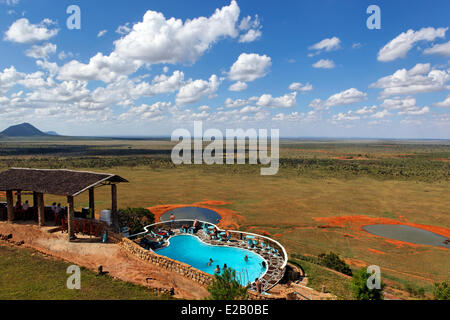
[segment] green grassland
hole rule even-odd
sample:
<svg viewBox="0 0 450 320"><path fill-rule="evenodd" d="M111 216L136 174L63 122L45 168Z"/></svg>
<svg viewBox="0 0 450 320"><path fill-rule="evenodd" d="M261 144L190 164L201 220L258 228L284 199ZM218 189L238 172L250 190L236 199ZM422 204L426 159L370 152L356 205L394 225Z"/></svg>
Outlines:
<svg viewBox="0 0 450 320"><path fill-rule="evenodd" d="M169 161L173 142L161 140L111 140L29 141L0 141L0 169L11 167L68 168L116 173L131 182L119 185L119 206L146 207L163 204L187 204L207 200L217 200L229 202L223 207L235 211L246 219L240 223L241 230L267 231L284 245L290 254L315 255L333 250L342 257L367 265L378 264L386 278L400 288L412 284L431 290L433 282L448 280L450 276L450 250L427 246L409 246L397 247L381 238L369 236L362 231L356 231L349 227L320 228L321 224L314 218L357 215L395 219L406 218L409 222L450 228L450 141L357 141L283 140L280 147L280 170L276 176L259 176L260 166L240 165L189 165L175 166ZM108 187L97 190L96 209L109 208ZM76 198L76 206L81 207L87 205L87 194ZM48 196L45 201L66 201L61 198ZM343 286L339 288L340 296L346 297ZM384 253L379 255L368 248Z"/></svg>
<svg viewBox="0 0 450 320"><path fill-rule="evenodd" d="M145 300L168 299L168 297L155 294L154 292L145 287L113 279L112 277L107 276L98 276L93 272L85 268L81 268L81 286L80 290L69 290L66 285L67 280L70 275L65 272L70 264L44 256L29 249L20 249L0 246L0 287L0 300L76 300L115 300L124 299Z"/></svg>

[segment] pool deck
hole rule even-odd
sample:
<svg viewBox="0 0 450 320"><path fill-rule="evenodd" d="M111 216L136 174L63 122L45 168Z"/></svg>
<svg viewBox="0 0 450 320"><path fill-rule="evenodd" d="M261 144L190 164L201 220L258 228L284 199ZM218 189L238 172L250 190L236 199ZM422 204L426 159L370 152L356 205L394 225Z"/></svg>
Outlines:
<svg viewBox="0 0 450 320"><path fill-rule="evenodd" d="M267 270L264 275L260 279L262 286L262 291L265 292L269 290L277 284L281 280L284 275L284 271L283 267L284 261L282 255L278 252L277 254L269 253L259 247L255 248L248 248L247 243L241 240L230 240L230 242L217 240L213 240L209 239L209 236L204 233L203 230L200 230L192 236L195 236L205 243L216 246L225 246L239 248L248 250L259 255L266 261L267 265ZM175 234L171 237L179 235L192 235L188 233L181 232L180 229L171 229ZM256 287L252 284L250 289L256 291Z"/></svg>

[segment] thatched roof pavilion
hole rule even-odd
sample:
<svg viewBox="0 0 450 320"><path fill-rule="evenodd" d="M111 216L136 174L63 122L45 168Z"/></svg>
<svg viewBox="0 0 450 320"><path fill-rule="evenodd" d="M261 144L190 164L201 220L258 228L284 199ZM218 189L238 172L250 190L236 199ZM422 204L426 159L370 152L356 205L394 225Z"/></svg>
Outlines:
<svg viewBox="0 0 450 320"><path fill-rule="evenodd" d="M69 235L70 239L74 238L73 227L74 203L74 198L84 192L89 190L89 202L90 212L94 212L94 188L108 185L111 186L111 211L114 225L117 226L117 184L129 181L117 175L82 171L64 170L42 169L13 168L0 173L0 191L6 191L8 211L8 221L12 222L14 220L13 195L13 191L17 192L17 199L20 204L21 200L21 192L26 191L33 192L34 206L38 207L38 219L40 227L44 225L44 194L49 194L63 196L67 196L68 208L68 221Z"/></svg>

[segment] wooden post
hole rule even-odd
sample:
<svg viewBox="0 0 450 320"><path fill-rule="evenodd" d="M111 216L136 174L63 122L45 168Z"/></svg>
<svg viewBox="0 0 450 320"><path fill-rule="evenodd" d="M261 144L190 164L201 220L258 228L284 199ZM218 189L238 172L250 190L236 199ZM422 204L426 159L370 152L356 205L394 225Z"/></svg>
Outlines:
<svg viewBox="0 0 450 320"><path fill-rule="evenodd" d="M18 190L17 193L17 202L19 205L20 207L22 204L22 199L21 190Z"/></svg>
<svg viewBox="0 0 450 320"><path fill-rule="evenodd" d="M111 187L111 214L112 222L114 229L118 230L119 226L117 212L117 186L114 184L112 184Z"/></svg>
<svg viewBox="0 0 450 320"><path fill-rule="evenodd" d="M74 216L74 200L73 196L68 196L67 198L68 208L67 206L68 227L68 231L69 241L75 239L75 234L73 226Z"/></svg>
<svg viewBox="0 0 450 320"><path fill-rule="evenodd" d="M93 187L89 189L89 212L91 219L95 219L95 198L94 189Z"/></svg>
<svg viewBox="0 0 450 320"><path fill-rule="evenodd" d="M38 224L40 227L45 226L45 211L44 198L44 194L42 193L37 193L37 204L38 220Z"/></svg>
<svg viewBox="0 0 450 320"><path fill-rule="evenodd" d="M14 219L15 218L14 211L13 196L13 192L12 190L8 190L7 192L6 190L7 204L7 210L8 222L10 222L11 223Z"/></svg>
<svg viewBox="0 0 450 320"><path fill-rule="evenodd" d="M38 215L38 197L36 192L33 192L33 215L36 222L39 219L36 219Z"/></svg>

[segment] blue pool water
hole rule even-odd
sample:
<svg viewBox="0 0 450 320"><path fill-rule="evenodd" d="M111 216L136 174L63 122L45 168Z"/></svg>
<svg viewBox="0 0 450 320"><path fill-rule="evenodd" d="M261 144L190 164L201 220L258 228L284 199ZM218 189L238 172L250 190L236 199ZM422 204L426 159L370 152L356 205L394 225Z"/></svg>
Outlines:
<svg viewBox="0 0 450 320"><path fill-rule="evenodd" d="M211 222L209 223L217 224L221 220L221 216L216 212L212 210L204 208L198 207L180 207L169 211L163 214L160 218L162 222L169 221L172 214L174 215L176 220L183 219L189 219L194 220L196 219L200 221Z"/></svg>
<svg viewBox="0 0 450 320"><path fill-rule="evenodd" d="M238 280L243 286L262 276L266 270L261 264L264 260L262 257L250 251L244 249L209 245L203 242L195 236L183 235L175 236L170 239L170 245L164 248L157 250L156 253L190 265L195 268L210 274L214 274L217 264L222 268L225 263L230 268L236 270ZM207 265L211 257L214 262L209 266ZM249 258L247 262L244 260L245 254Z"/></svg>

